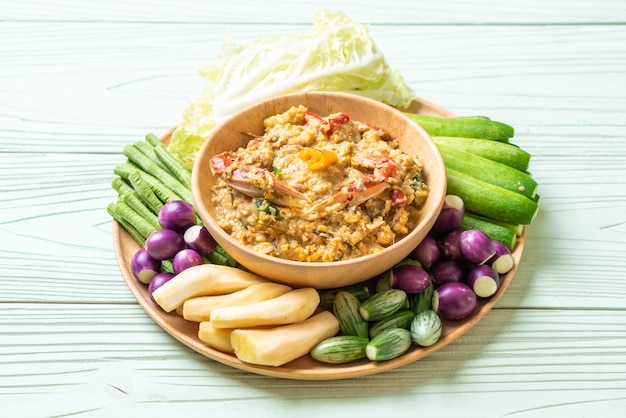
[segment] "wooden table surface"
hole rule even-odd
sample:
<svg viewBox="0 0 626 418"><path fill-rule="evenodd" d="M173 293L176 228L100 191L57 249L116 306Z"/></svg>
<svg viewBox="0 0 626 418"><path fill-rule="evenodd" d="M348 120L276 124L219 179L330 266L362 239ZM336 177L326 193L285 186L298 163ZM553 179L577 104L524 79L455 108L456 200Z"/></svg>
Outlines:
<svg viewBox="0 0 626 418"><path fill-rule="evenodd" d="M626 21L625 0L397 1L326 1L297 3L285 1L156 1L0 0L0 375L0 415L8 417L87 417L156 416L265 417L376 416L393 412L395 416L490 417L626 417ZM124 283L113 252L111 219L104 208L116 197L110 186L113 167L124 160L121 148L150 132L161 134L178 122L186 102L198 96L204 84L196 70L213 59L228 31L241 44L263 35L311 31L313 13L323 8L341 10L354 20L370 24L370 33L393 67L400 71L417 95L461 115L486 115L516 126L515 142L533 154L531 170L540 185L541 211L527 233L526 247L516 278L493 310L466 334L441 351L405 367L369 377L327 382L296 381L271 378L236 370L203 357L169 336L145 314Z"/></svg>

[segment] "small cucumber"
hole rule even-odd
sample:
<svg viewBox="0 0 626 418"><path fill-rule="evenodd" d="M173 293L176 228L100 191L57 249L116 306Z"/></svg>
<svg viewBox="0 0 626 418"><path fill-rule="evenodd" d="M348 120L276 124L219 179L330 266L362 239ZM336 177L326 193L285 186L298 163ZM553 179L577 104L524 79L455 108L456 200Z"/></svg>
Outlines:
<svg viewBox="0 0 626 418"><path fill-rule="evenodd" d="M369 334L369 327L367 322L360 314L360 308L361 304L355 295L347 291L339 291L335 296L333 306L333 313L339 322L340 328L343 334L367 338Z"/></svg>
<svg viewBox="0 0 626 418"><path fill-rule="evenodd" d="M390 328L385 330L369 341L366 347L366 357L372 361L383 361L392 359L400 356L407 352L412 343L411 335L409 330L402 328Z"/></svg>
<svg viewBox="0 0 626 418"><path fill-rule="evenodd" d="M514 137L514 128L507 124L492 120L488 117L484 116L460 116L448 118L418 114L412 114L408 113L407 116L416 122L431 136L439 136L462 137L479 138L504 142L508 143L510 138Z"/></svg>
<svg viewBox="0 0 626 418"><path fill-rule="evenodd" d="M447 184L447 193L457 195L463 199L466 210L488 218L507 223L528 225L533 221L538 211L538 203L518 193L490 184L458 171L446 168Z"/></svg>
<svg viewBox="0 0 626 418"><path fill-rule="evenodd" d="M412 321L410 327L411 339L419 345L424 347L433 345L440 339L442 332L442 322L439 316L432 310L428 309L417 314Z"/></svg>
<svg viewBox="0 0 626 418"><path fill-rule="evenodd" d="M448 169L453 169L471 176L475 178L525 196L531 199L535 195L538 184L530 175L526 173L501 163L464 151L455 148L455 147L442 144L437 144L447 170Z"/></svg>
<svg viewBox="0 0 626 418"><path fill-rule="evenodd" d="M339 336L331 337L324 340L317 344L311 351L311 355L314 359L324 363L335 364L339 364L351 362L366 357L366 348L370 339L351 335L341 335Z"/></svg>
<svg viewBox="0 0 626 418"><path fill-rule="evenodd" d="M423 291L419 293L415 294L409 296L410 308L413 314L415 315L425 310L430 309L434 292L434 286L432 280L428 287Z"/></svg>
<svg viewBox="0 0 626 418"><path fill-rule="evenodd" d="M387 317L402 308L407 306L408 300L406 292L400 289L388 289L375 294L366 300L362 302L359 310L361 317L367 321L375 321L383 319Z"/></svg>
<svg viewBox="0 0 626 418"><path fill-rule="evenodd" d="M386 329L391 328L400 328L409 329L411 323L414 317L413 311L404 309L398 311L386 318L376 322L371 325L369 329L369 335L372 339Z"/></svg>
<svg viewBox="0 0 626 418"><path fill-rule="evenodd" d="M337 288L320 291L320 305L325 308L330 310L333 306L335 295L340 291L346 291L352 293L361 302L367 299L370 295L369 289L367 285L363 283L358 284Z"/></svg>
<svg viewBox="0 0 626 418"><path fill-rule="evenodd" d="M484 139L452 137L432 137L433 141L439 146L441 144L450 146L456 149L468 152L504 164L521 171L525 171L529 168L531 156L528 152L513 144Z"/></svg>

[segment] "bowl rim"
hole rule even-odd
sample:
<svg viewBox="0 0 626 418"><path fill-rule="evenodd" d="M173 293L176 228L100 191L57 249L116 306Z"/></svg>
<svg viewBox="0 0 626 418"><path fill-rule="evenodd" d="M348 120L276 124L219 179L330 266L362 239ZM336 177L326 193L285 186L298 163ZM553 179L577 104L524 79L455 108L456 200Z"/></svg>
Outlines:
<svg viewBox="0 0 626 418"><path fill-rule="evenodd" d="M297 97L336 97L360 101L369 105L375 106L395 114L417 130L421 139L425 141L431 149L435 158L430 162L429 167L435 167L434 173L441 173L440 189L432 190L430 184L426 182L429 187L429 195L426 199L437 199L438 203L434 211L426 214L426 223L422 225L421 216L417 226L399 241L379 251L351 259L328 262L317 262L299 261L281 258L262 253L244 245L218 226L214 217L203 207L197 208L200 217L208 216L210 223L203 219L207 228L216 230L211 232L233 244L238 246L245 252L265 261L295 268L302 268L314 266L318 269L333 269L340 266L344 267L358 264L393 253L397 248L397 244L419 233L424 229L430 230L436 221L436 216L442 209L447 187L446 173L443 159L432 137L416 122L407 117L404 112L394 107L368 97L352 93L342 92L316 91L306 91L308 92L291 93L272 97L255 103L240 110L219 124L209 133L197 154L196 161L205 158L206 150L210 145L210 139L219 134L224 125L255 108L265 106L269 103ZM200 192L198 183L200 175L198 165L194 164L192 172L192 194L197 205Z"/></svg>

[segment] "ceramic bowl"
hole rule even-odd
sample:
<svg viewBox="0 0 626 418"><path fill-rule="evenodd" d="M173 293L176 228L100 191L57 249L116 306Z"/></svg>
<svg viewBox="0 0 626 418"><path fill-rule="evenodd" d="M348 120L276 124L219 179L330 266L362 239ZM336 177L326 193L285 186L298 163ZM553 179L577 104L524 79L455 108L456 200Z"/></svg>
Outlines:
<svg viewBox="0 0 626 418"><path fill-rule="evenodd" d="M200 149L193 168L192 179L192 191L198 214L216 241L222 247L245 268L268 279L295 287L311 287L326 289L354 284L374 277L390 268L409 255L429 232L441 210L446 190L446 177L444 164L436 145L425 131L401 112L385 104L355 94L323 92L307 92L282 96L266 100L242 110L216 127ZM305 105L311 111L323 116L337 112L347 113L351 119L386 128L398 142L401 149L410 155L417 155L423 162L423 178L429 189L429 195L421 211L417 226L405 237L382 251L355 259L333 262L301 262L282 259L264 254L242 244L233 238L218 225L215 212L211 203L212 189L218 179L211 172L209 163L212 156L225 151L233 151L246 145L251 138L246 133L263 134L263 118L288 111L290 106Z"/></svg>

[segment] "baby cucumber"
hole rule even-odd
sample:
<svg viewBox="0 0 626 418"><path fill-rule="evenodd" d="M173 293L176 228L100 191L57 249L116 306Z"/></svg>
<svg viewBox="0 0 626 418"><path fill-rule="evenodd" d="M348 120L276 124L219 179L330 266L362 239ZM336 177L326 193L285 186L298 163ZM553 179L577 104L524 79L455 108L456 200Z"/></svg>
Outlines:
<svg viewBox="0 0 626 418"><path fill-rule="evenodd" d="M433 345L440 339L442 332L442 322L439 316L434 311L429 309L416 314L410 325L410 333L412 340L419 345L424 347Z"/></svg>
<svg viewBox="0 0 626 418"><path fill-rule="evenodd" d="M360 311L361 304L355 295L347 291L339 291L335 296L333 306L333 313L338 320L342 334L357 336L367 338L369 334L368 325L367 321L361 316Z"/></svg>
<svg viewBox="0 0 626 418"><path fill-rule="evenodd" d="M366 357L366 348L370 339L351 335L341 335L327 338L316 345L311 352L311 355L314 359L324 363L335 364L339 364L351 362Z"/></svg>
<svg viewBox="0 0 626 418"><path fill-rule="evenodd" d="M366 347L366 355L369 360L374 361L384 361L393 359L402 355L408 351L412 343L411 335L409 330L402 328L390 328L385 330L369 341Z"/></svg>
<svg viewBox="0 0 626 418"><path fill-rule="evenodd" d="M383 319L394 313L404 307L408 306L407 294L403 290L397 289L388 289L380 292L376 293L366 300L362 302L359 310L361 317L367 321L375 321Z"/></svg>

